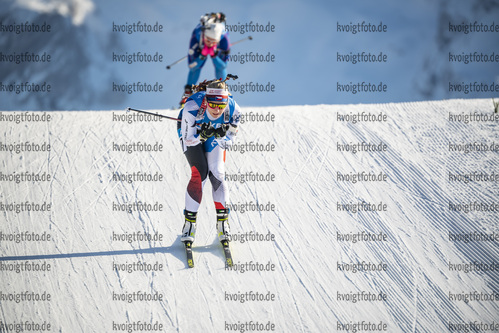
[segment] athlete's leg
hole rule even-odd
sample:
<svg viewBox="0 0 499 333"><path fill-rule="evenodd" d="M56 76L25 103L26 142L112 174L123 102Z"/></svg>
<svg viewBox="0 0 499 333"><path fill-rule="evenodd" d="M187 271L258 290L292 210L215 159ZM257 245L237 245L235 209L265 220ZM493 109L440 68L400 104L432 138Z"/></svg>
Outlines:
<svg viewBox="0 0 499 333"><path fill-rule="evenodd" d="M203 145L204 144L197 144L199 145L186 147L185 155L191 168L191 178L188 184L185 197L185 208L184 212L185 218L185 222L183 227L181 241L188 241L193 242L195 237L197 212L199 208L202 199L203 189L208 173L208 166Z"/></svg>
<svg viewBox="0 0 499 333"><path fill-rule="evenodd" d="M212 58L213 65L214 63L216 79L220 79L224 80L226 78L227 74L227 63L218 57L217 57Z"/></svg>
<svg viewBox="0 0 499 333"><path fill-rule="evenodd" d="M196 61L189 65L189 71L187 81L187 85L195 85L197 82L200 76L201 70L204 65L206 61L206 59L200 60L202 59L197 59Z"/></svg>
<svg viewBox="0 0 499 333"><path fill-rule="evenodd" d="M225 178L225 151L217 145L212 151L206 153L209 171L209 178L212 185L212 193L217 215L217 231L220 242L230 238L230 232L228 220L229 212L227 205L229 197L228 187Z"/></svg>

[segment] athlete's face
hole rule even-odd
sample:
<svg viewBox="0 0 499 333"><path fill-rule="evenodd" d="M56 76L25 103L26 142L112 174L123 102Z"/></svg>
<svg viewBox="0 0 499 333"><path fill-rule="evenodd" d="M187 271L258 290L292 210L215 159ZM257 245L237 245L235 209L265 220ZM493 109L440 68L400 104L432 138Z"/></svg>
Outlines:
<svg viewBox="0 0 499 333"><path fill-rule="evenodd" d="M222 104L208 103L208 105L207 109L211 116L215 118L217 118L221 116L227 105L228 104Z"/></svg>
<svg viewBox="0 0 499 333"><path fill-rule="evenodd" d="M211 38L205 36L204 38L204 42L206 46L210 48L216 45L219 42L215 39Z"/></svg>

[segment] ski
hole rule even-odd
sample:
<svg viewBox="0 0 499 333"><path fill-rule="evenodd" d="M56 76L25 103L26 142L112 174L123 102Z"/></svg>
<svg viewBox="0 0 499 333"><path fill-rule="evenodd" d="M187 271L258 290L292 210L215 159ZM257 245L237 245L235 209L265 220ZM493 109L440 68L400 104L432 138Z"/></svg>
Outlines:
<svg viewBox="0 0 499 333"><path fill-rule="evenodd" d="M230 266L229 267L233 265L233 263L231 251L229 246L229 242L226 240L223 241L222 242L221 241L224 252L226 264L226 266Z"/></svg>
<svg viewBox="0 0 499 333"><path fill-rule="evenodd" d="M185 249L187 262L189 268L193 268L194 266L193 256L192 249L192 242L185 242L184 245L185 245Z"/></svg>

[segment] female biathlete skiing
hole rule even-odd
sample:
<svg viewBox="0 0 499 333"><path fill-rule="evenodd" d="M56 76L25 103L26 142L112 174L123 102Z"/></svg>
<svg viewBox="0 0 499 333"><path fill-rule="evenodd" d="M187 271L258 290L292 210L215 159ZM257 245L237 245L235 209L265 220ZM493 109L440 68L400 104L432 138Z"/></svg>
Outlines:
<svg viewBox="0 0 499 333"><path fill-rule="evenodd" d="M227 206L229 194L227 185L224 178L225 149L233 143L237 134L240 117L240 108L229 93L225 80L217 80L206 84L206 90L195 93L189 97L179 115L178 132L183 150L191 169L191 177L188 183L185 198L185 208L184 212L185 220L182 231L181 241L189 245L195 240L197 214L202 198L204 184L208 177L211 183L217 218L217 231L219 240L226 246L230 236L228 219L229 213Z"/></svg>

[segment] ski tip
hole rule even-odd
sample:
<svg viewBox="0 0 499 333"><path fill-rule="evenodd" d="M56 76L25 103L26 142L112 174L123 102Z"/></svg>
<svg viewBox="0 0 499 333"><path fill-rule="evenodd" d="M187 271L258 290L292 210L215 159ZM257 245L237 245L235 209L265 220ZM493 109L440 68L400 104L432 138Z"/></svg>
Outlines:
<svg viewBox="0 0 499 333"><path fill-rule="evenodd" d="M194 266L194 262L192 254L192 242L186 241L188 242L184 242L184 244L186 252L187 260L187 264L188 268L193 268Z"/></svg>

